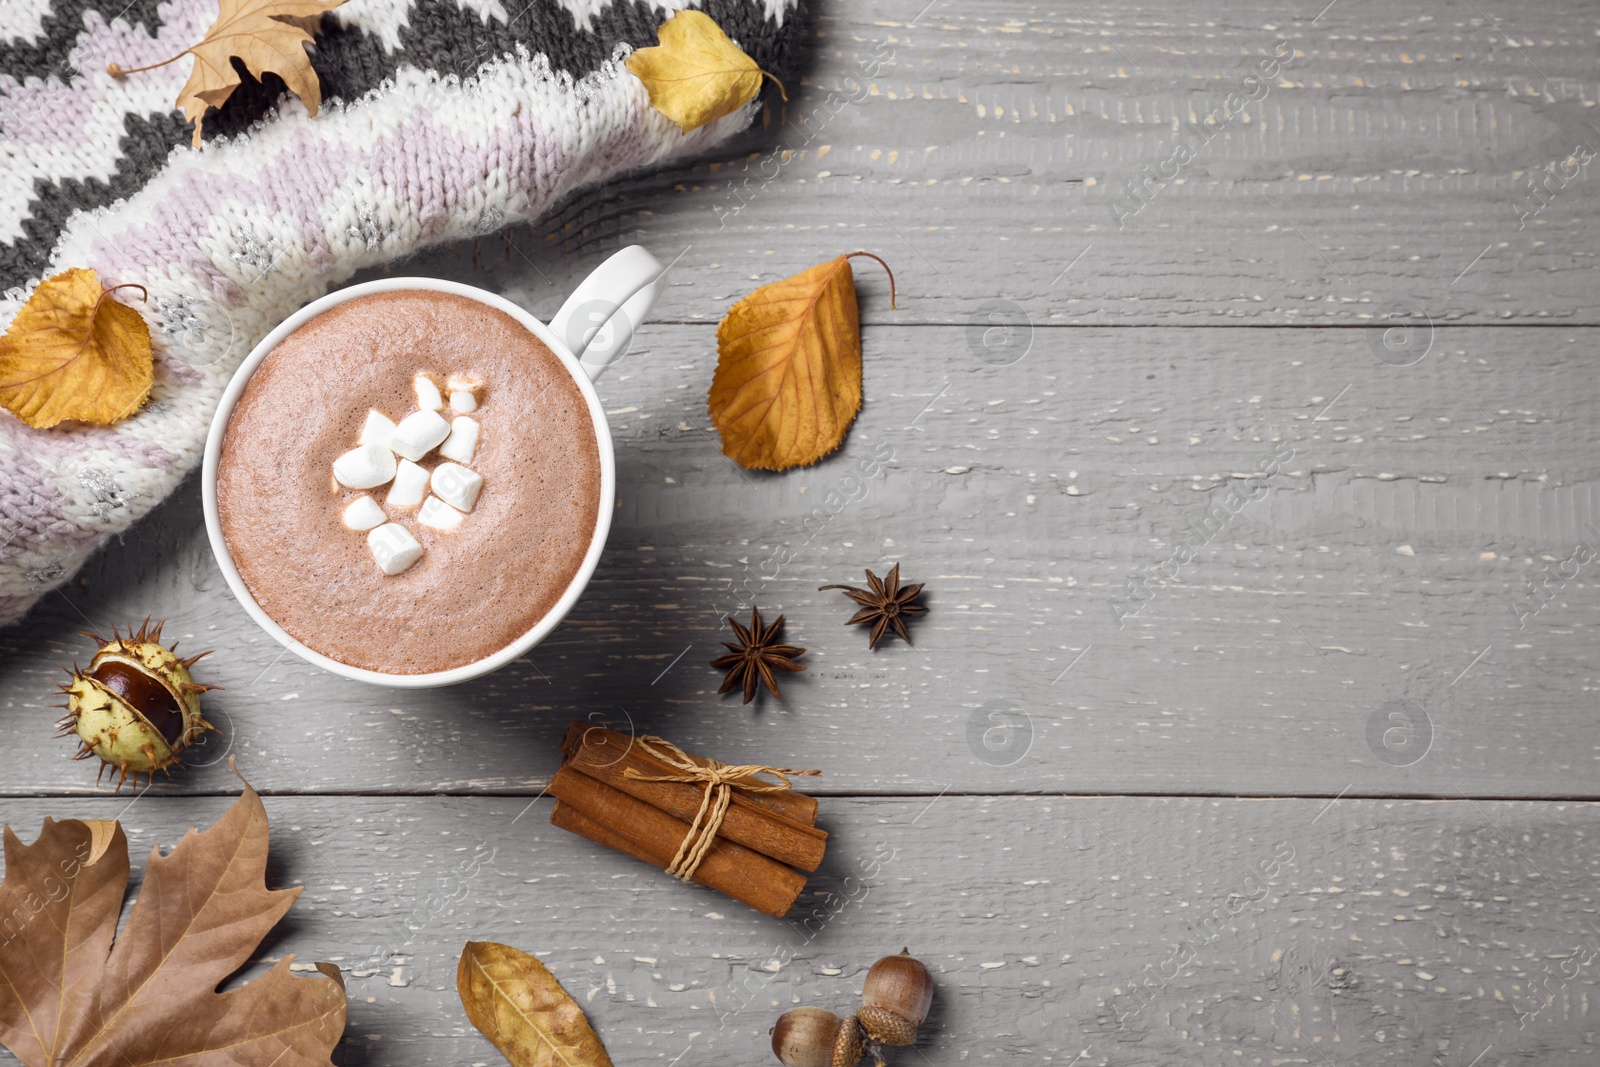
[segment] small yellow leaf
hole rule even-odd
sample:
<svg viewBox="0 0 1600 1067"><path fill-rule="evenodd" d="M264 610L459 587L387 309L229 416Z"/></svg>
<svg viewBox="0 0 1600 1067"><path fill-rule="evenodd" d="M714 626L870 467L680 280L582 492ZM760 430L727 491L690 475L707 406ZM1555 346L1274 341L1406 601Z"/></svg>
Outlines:
<svg viewBox="0 0 1600 1067"><path fill-rule="evenodd" d="M714 20L700 11L683 9L658 28L659 45L638 50L625 59L626 67L646 85L652 105L687 133L738 110L757 95L765 72L727 36ZM780 94L787 99L780 83Z"/></svg>
<svg viewBox="0 0 1600 1067"><path fill-rule="evenodd" d="M113 299L93 269L74 268L43 281L0 339L0 404L34 428L48 428L68 419L108 425L130 415L147 398L153 379L152 345L148 329L138 311Z"/></svg>
<svg viewBox="0 0 1600 1067"><path fill-rule="evenodd" d="M310 114L317 114L321 100L320 84L304 46L314 40L311 33L287 20L296 18L313 19L341 4L345 0L219 0L219 15L202 40L183 53L161 63L125 70L112 63L108 72L117 77L169 63L187 53L194 56L194 66L175 103L194 124L192 146L200 148L203 117L209 107L221 107L242 82L231 61L237 57L258 80L267 72L278 74L291 92L304 101Z"/></svg>
<svg viewBox="0 0 1600 1067"><path fill-rule="evenodd" d="M538 959L513 947L495 943L468 941L458 962L458 993L471 1023L497 1046L513 1067L613 1067L609 1058L582 1010Z"/></svg>
<svg viewBox="0 0 1600 1067"><path fill-rule="evenodd" d="M708 399L711 418L721 435L724 453L745 468L781 470L812 463L836 449L861 407L862 362L857 301L849 258L869 253L851 253L755 291L731 308L718 327L719 358Z"/></svg>

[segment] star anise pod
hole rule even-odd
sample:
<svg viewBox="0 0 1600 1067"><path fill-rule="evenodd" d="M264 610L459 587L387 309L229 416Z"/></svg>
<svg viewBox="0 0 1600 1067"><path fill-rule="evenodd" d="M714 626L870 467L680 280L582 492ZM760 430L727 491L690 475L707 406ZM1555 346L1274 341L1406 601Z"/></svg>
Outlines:
<svg viewBox="0 0 1600 1067"><path fill-rule="evenodd" d="M727 668L727 675L722 685L717 691L719 695L742 686L743 703L748 704L756 694L758 681L764 684L774 697L782 698L774 671L797 672L806 670L805 665L795 662L795 658L805 653L805 647L774 643L784 624L783 615L764 627L758 608L752 607L751 625L747 628L730 616L729 621L738 639L738 644L722 642L730 652L711 661L713 668Z"/></svg>
<svg viewBox="0 0 1600 1067"><path fill-rule="evenodd" d="M907 643L911 641L905 622L905 616L924 613L929 609L916 602L925 586L921 583L899 587L899 563L893 566L884 579L879 579L869 568L865 572L870 590L836 584L821 586L818 590L840 589L861 607L846 624L873 623L868 647L874 649L890 627Z"/></svg>

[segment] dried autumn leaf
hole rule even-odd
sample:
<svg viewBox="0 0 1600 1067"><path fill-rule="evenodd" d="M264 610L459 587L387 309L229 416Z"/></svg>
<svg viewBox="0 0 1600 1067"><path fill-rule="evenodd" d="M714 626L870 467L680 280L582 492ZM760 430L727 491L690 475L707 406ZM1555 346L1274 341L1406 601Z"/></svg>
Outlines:
<svg viewBox="0 0 1600 1067"><path fill-rule="evenodd" d="M850 258L862 254L884 263L870 253L855 252L756 290L732 307L720 324L718 332L719 359L708 398L709 413L721 436L724 454L746 468L781 470L812 463L836 449L860 409L862 369L858 310Z"/></svg>
<svg viewBox="0 0 1600 1067"><path fill-rule="evenodd" d="M459 995L471 1023L498 1047L513 1067L611 1067L611 1061L582 1010L537 958L510 946L489 942L467 942L459 962L457 980Z"/></svg>
<svg viewBox="0 0 1600 1067"><path fill-rule="evenodd" d="M147 397L153 380L152 346L148 328L137 311L109 297L113 291L126 286L104 287L93 269L74 268L42 281L0 340L0 404L34 428L48 428L68 419L108 425L132 413Z"/></svg>
<svg viewBox="0 0 1600 1067"><path fill-rule="evenodd" d="M263 976L220 995L214 989L246 961L300 893L299 889L268 891L264 883L268 838L266 813L256 793L247 787L241 799L209 830L188 833L166 857L153 848L140 892L122 934L114 938L129 875L127 839L116 821L45 820L37 842L24 846L8 826L4 829L5 877L0 892L5 939L0 942L0 1040L27 1067L308 1067L326 1064L345 1027L346 999L337 967L318 963L325 978L294 978L287 956Z"/></svg>
<svg viewBox="0 0 1600 1067"><path fill-rule="evenodd" d="M677 124L683 132L689 132L738 110L758 94L763 76L773 79L784 101L788 99L781 83L765 72L733 42L713 19L698 10L682 10L658 27L659 45L634 51L625 61L627 68L646 85L652 105Z"/></svg>
<svg viewBox="0 0 1600 1067"><path fill-rule="evenodd" d="M304 46L314 41L312 34L287 19L314 18L340 5L345 0L219 0L220 14L200 43L167 60L147 66L125 69L111 63L108 72L117 77L170 64L185 55L195 56L194 66L175 103L194 124L192 145L200 148L203 117L209 107L220 107L242 82L231 61L238 57L257 80L268 72L278 74L291 92L304 101L311 116L317 114L321 98L320 84Z"/></svg>

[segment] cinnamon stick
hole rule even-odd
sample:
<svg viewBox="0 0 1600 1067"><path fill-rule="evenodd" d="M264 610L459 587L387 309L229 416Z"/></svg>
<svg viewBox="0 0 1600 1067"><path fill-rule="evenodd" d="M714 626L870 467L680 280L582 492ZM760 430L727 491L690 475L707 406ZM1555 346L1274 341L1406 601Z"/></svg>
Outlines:
<svg viewBox="0 0 1600 1067"><path fill-rule="evenodd" d="M672 773L674 769L642 752L632 736L617 731L574 720L570 725L562 743L562 752L569 757L573 756L581 745L604 750L604 755L596 753L599 763L626 760L617 765L619 769L631 766L643 773L651 775ZM818 804L814 798L793 790L785 790L780 792L748 795L746 799L791 821L808 826L815 825ZM689 758L701 766L707 766L711 761L691 754Z"/></svg>
<svg viewBox="0 0 1600 1067"><path fill-rule="evenodd" d="M583 814L568 803L558 799L553 807L550 819L551 825L570 832L654 866L651 856L648 852Z"/></svg>
<svg viewBox="0 0 1600 1067"><path fill-rule="evenodd" d="M672 863L690 825L570 767L564 767L553 777L548 791L558 799L551 816L552 824L664 869ZM770 916L786 917L805 884L805 876L765 856L718 837L692 877L692 881L713 888Z"/></svg>
<svg viewBox="0 0 1600 1067"><path fill-rule="evenodd" d="M568 766L691 824L700 808L707 788L706 784L646 781L628 775L629 768L648 776L676 773L674 768L648 755L626 735L584 727L574 722L563 745ZM735 790L717 834L784 864L814 872L823 860L828 836L825 831L793 821L755 802L762 797L775 794L746 794Z"/></svg>

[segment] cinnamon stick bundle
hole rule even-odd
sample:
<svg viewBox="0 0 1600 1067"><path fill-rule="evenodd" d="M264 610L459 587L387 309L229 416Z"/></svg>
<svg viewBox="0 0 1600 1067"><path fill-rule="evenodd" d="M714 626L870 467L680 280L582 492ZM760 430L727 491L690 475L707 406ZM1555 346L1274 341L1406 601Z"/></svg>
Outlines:
<svg viewBox="0 0 1600 1067"><path fill-rule="evenodd" d="M621 760L627 760L618 769L631 766L645 773L658 774L671 772L668 765L648 755L632 735L582 722L572 722L562 742L562 753L571 761L578 753L578 746L584 745L597 750L588 762L609 764ZM818 807L816 799L793 789L770 793L742 794L743 799L772 811L792 821L809 826L814 826ZM709 767L713 761L685 753L696 765Z"/></svg>
<svg viewBox="0 0 1600 1067"><path fill-rule="evenodd" d="M675 768L647 754L629 735L573 722L563 742L564 764L688 823L694 820L704 798L705 785L686 782L651 781L647 778L673 774ZM784 816L783 811L803 811L805 807L789 798L803 795L787 790L781 793L732 794L726 815L717 831L718 835L790 866L815 872L825 854L827 832ZM816 802L809 797L809 814L814 817ZM645 778L630 776L630 769Z"/></svg>
<svg viewBox="0 0 1600 1067"><path fill-rule="evenodd" d="M668 867L691 825L566 766L552 780L549 791L559 799L551 816L551 823L661 868ZM761 854L719 838L689 880L708 886L773 917L786 917L806 882L805 876Z"/></svg>
<svg viewBox="0 0 1600 1067"><path fill-rule="evenodd" d="M658 737L634 737L576 721L570 725L561 745L565 760L547 790L557 799L550 823L656 866L680 878L709 886L775 918L787 916L807 880L803 871L815 871L823 857L828 834L814 826L816 802L788 787L786 774L803 773L756 766L731 767L686 753Z"/></svg>

